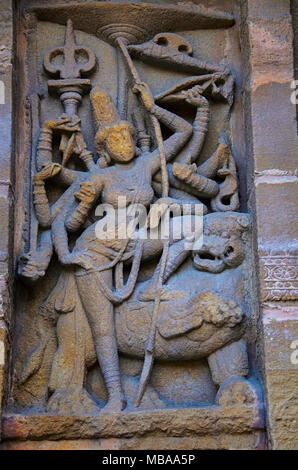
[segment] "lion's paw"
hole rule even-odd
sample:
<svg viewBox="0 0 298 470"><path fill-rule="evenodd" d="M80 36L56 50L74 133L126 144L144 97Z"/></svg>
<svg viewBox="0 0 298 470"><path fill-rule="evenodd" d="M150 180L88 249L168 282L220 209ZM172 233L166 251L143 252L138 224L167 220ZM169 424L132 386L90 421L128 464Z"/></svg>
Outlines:
<svg viewBox="0 0 298 470"><path fill-rule="evenodd" d="M256 404L259 403L259 399L256 386L248 380L242 377L235 376L228 379L221 384L216 396L216 404L220 406L248 405Z"/></svg>

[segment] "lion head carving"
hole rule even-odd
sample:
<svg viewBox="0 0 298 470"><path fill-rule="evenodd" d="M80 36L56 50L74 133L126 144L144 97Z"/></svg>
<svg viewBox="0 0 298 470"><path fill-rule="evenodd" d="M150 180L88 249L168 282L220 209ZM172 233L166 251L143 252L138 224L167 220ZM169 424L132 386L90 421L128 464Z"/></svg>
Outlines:
<svg viewBox="0 0 298 470"><path fill-rule="evenodd" d="M200 249L193 252L193 262L196 269L213 273L220 273L226 269L230 268L234 268L242 264L245 257L245 246L246 234L250 229L251 223L250 216L247 214L233 212L225 213L216 212L209 214L204 217L204 223L203 244Z"/></svg>

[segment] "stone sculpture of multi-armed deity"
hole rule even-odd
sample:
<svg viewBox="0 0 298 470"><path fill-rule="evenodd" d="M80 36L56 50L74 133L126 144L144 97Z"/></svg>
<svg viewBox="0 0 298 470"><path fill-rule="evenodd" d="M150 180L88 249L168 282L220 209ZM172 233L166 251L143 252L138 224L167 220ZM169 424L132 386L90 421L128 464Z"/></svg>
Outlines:
<svg viewBox="0 0 298 470"><path fill-rule="evenodd" d="M252 303L250 295L251 231L251 216L241 211L238 177L229 125L235 90L235 80L226 59L216 65L196 56L187 35L177 34L174 24L163 24L156 15L159 6L148 7L154 17L151 32L137 24L130 9L125 23L110 20L108 12L96 27L97 40L85 45L75 37L73 23L80 30L76 9L64 7L59 10L59 22L67 25L64 45L50 46L44 55L42 75L48 86L46 93L50 113L43 107L42 120L32 163L28 227L29 237L19 258L18 275L27 290L43 292L32 316L30 334L19 340L24 353L17 362L14 383L14 407L21 410L34 409L50 415L99 415L103 417L112 413L130 414L147 410L169 410L176 407L224 410L233 407L261 409L261 396L250 354L252 338ZM234 19L228 15L200 13L197 28L230 27ZM115 62L116 75L111 74L110 81L98 79L107 49ZM216 106L225 110L225 120L214 129ZM52 20L51 8L35 10L38 18ZM53 118L59 99L65 111ZM206 138L214 132L213 144L206 149ZM168 237L160 228L168 223ZM123 233L123 212L127 224ZM94 18L87 33L92 34ZM188 29L195 29L192 18Z"/></svg>

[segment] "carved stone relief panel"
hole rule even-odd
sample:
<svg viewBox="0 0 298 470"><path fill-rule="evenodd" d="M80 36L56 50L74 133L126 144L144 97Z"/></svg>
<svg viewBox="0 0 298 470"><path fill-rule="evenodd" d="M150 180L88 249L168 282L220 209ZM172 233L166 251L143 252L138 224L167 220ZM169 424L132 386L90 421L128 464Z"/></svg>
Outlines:
<svg viewBox="0 0 298 470"><path fill-rule="evenodd" d="M255 359L256 317L252 295L253 258L251 244L252 220L246 209L245 167L246 159L242 123L241 85L242 81L236 18L230 12L187 5L117 2L48 4L25 2L22 26L26 34L24 90L26 109L26 140L19 162L22 173L19 177L16 244L19 282L11 396L7 431L9 435L9 419L18 420L22 415L67 416L106 416L117 413L139 416L149 409L156 424L174 409L194 408L194 416L210 416L219 417L235 413L245 424L241 432L262 431L262 389ZM230 434L238 432L230 419ZM110 435L122 433L111 426ZM161 229L168 226L167 236Z"/></svg>

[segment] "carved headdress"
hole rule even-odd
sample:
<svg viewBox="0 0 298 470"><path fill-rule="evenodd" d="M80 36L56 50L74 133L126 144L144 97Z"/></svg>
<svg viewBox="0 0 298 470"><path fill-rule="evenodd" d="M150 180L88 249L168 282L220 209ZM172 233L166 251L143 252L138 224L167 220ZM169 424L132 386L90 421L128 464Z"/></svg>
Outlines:
<svg viewBox="0 0 298 470"><path fill-rule="evenodd" d="M134 127L127 121L122 121L112 99L106 91L97 86L91 90L90 96L94 117L98 129L95 138L95 146L98 153L102 153L104 149L104 144L107 137L112 130L114 131L123 128L128 129L131 134L134 135L135 131Z"/></svg>

